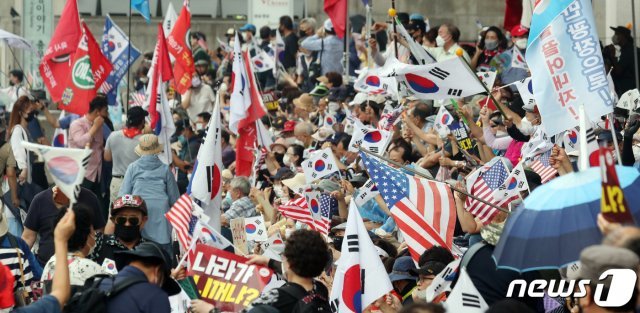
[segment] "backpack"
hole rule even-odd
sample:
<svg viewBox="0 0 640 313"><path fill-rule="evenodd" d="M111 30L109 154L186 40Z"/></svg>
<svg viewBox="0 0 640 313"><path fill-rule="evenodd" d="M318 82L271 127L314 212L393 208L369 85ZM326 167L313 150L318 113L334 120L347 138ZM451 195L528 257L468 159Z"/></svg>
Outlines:
<svg viewBox="0 0 640 313"><path fill-rule="evenodd" d="M121 282L115 283L115 275L99 274L91 277L85 281L83 290L75 293L64 308L63 313L83 313L87 312L98 313L106 313L108 300L112 298L129 287L137 283L148 282L146 279L138 277L133 277L125 279ZM104 279L111 279L113 282L112 288L108 291L101 290L99 287Z"/></svg>
<svg viewBox="0 0 640 313"><path fill-rule="evenodd" d="M292 313L311 313L332 312L327 298L317 293L315 289L309 292L307 292L301 287L290 284L287 284L280 289L280 290L298 299L298 301L293 309Z"/></svg>

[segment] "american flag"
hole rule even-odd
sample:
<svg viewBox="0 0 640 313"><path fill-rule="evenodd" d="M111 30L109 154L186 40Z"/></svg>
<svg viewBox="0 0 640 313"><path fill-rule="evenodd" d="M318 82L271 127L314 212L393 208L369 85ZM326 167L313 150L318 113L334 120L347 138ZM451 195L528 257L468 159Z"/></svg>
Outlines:
<svg viewBox="0 0 640 313"><path fill-rule="evenodd" d="M130 95L129 105L132 106L139 106L143 107L145 105L146 99L146 95L142 92L132 92Z"/></svg>
<svg viewBox="0 0 640 313"><path fill-rule="evenodd" d="M456 221L455 204L451 190L443 183L423 179L408 175L381 162L367 154L361 152L360 155L371 178L375 183L384 201L390 209L393 216L408 245L413 260L417 263L420 256L425 250L435 246L441 246L452 250L453 233Z"/></svg>
<svg viewBox="0 0 640 313"><path fill-rule="evenodd" d="M388 131L392 130L394 125L400 120L399 118L404 110L404 107L400 106L394 108L388 105L386 105L384 109L380 119L378 123L378 129L383 129Z"/></svg>
<svg viewBox="0 0 640 313"><path fill-rule="evenodd" d="M193 231L199 218L193 215L193 208L191 199L188 194L183 194L165 215L165 216L176 232L179 241L185 251L189 249L191 243Z"/></svg>
<svg viewBox="0 0 640 313"><path fill-rule="evenodd" d="M530 163L530 168L539 175L540 175L542 183L545 183L552 179L556 176L557 172L549 163L551 152L550 150L540 155L537 159Z"/></svg>
<svg viewBox="0 0 640 313"><path fill-rule="evenodd" d="M510 174L501 158L496 158L478 170L478 174L471 176L476 176L475 180L471 179L467 181L467 185L472 184L469 193L496 206L504 208L512 201L518 198L518 195L500 200L494 199L493 194L502 184ZM490 223L495 215L499 213L499 210L480 201L467 197L465 205L466 210L476 217L485 225Z"/></svg>
<svg viewBox="0 0 640 313"><path fill-rule="evenodd" d="M337 200L329 195L327 194L321 194L319 198L319 207L320 217L315 219L305 197L300 197L289 201L278 208L283 216L299 221L307 225L312 229L316 230L324 234L327 234L330 226L330 210L333 205L337 206Z"/></svg>

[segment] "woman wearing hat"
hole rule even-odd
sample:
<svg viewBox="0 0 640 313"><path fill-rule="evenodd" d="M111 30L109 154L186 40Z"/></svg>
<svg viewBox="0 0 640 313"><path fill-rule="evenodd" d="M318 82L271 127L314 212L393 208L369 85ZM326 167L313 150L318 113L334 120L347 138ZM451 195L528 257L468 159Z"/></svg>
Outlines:
<svg viewBox="0 0 640 313"><path fill-rule="evenodd" d="M142 231L143 238L153 238L154 241L162 245L170 252L171 250L171 229L164 215L179 198L179 194L178 187L170 168L159 159L158 154L162 152L162 147L158 141L158 137L152 134L148 134L140 137L139 143L135 150L140 158L131 164L128 168L125 174L123 183L119 192L119 196L130 194L138 195L146 202L148 214L148 219L145 226Z"/></svg>

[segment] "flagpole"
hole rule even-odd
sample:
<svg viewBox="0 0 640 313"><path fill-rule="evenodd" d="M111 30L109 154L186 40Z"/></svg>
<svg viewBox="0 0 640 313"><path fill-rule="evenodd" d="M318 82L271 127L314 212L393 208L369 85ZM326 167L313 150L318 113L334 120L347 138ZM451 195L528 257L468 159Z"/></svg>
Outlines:
<svg viewBox="0 0 640 313"><path fill-rule="evenodd" d="M345 61L344 72L344 81L346 85L348 85L350 76L349 69L349 42L348 35L350 34L349 29L349 18L348 1L345 1L345 22L344 45L344 57Z"/></svg>
<svg viewBox="0 0 640 313"><path fill-rule="evenodd" d="M609 123L611 133L613 138L614 148L616 153L618 164L619 166L623 166L620 153L618 142L615 129L614 120L614 114L610 113L608 117L610 122Z"/></svg>
<svg viewBox="0 0 640 313"><path fill-rule="evenodd" d="M480 83L488 94L491 99L494 103L496 107L505 118L507 118L506 114L505 113L498 102L492 94L492 93L489 89L480 79L472 69L471 71L471 67L469 63L463 56L463 52L462 48L458 48L456 52L456 54L466 65L468 69L473 75L477 81L478 82Z"/></svg>
<svg viewBox="0 0 640 313"><path fill-rule="evenodd" d="M397 29L395 20L396 14L395 4L395 0L392 0L392 5L388 12L392 19L392 22L394 34L394 44L395 54L396 60L398 57L398 50L397 33Z"/></svg>
<svg viewBox="0 0 640 313"><path fill-rule="evenodd" d="M636 88L640 88L640 81L638 69L638 52L636 47L637 45L636 17L635 10L635 0L631 0L632 23L633 31L633 45L634 49L633 50L634 60L635 68L634 66L635 82L635 86Z"/></svg>
<svg viewBox="0 0 640 313"><path fill-rule="evenodd" d="M380 159L403 169L421 177L424 179L431 181L440 182L438 181L428 177L412 168L410 168L404 165L377 154L375 154L359 146L359 151L363 152ZM453 190L460 193L465 195L468 197L499 210L499 211L510 214L511 212L470 194L464 190L460 189L449 183L445 182L441 182L449 186Z"/></svg>
<svg viewBox="0 0 640 313"><path fill-rule="evenodd" d="M129 6L128 27L128 50L127 48L128 53L127 64L127 95L126 108L125 112L128 112L129 107L130 95L130 73L131 63L130 65L131 59L131 32L132 24L131 26L132 16L132 0L129 0Z"/></svg>
<svg viewBox="0 0 640 313"><path fill-rule="evenodd" d="M371 52L371 48L368 42L371 36L371 6L369 3L373 0L369 0L369 2L365 5L366 11L365 33L365 41L364 39L367 49L367 68L371 68L373 67L373 63L371 59L372 57Z"/></svg>

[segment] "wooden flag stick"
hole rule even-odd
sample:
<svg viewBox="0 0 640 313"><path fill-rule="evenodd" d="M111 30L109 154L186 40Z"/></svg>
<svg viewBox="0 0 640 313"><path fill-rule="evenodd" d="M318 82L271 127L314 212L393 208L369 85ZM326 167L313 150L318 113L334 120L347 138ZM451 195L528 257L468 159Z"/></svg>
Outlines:
<svg viewBox="0 0 640 313"><path fill-rule="evenodd" d="M486 85L485 85L471 68L470 64L468 62L463 56L463 52L462 48L458 48L458 50L456 50L456 54L464 63L473 75L475 78L483 87L488 94L491 99L494 103L497 109L500 111L504 118L507 118L507 116L503 110L498 102L492 94L492 93Z"/></svg>
<svg viewBox="0 0 640 313"><path fill-rule="evenodd" d="M375 154L361 147L360 146L359 150L370 155L385 161L396 166L408 171L425 179L431 181L440 182L438 181L419 172L415 170L404 165L389 159L383 156ZM446 184L453 190L473 199L479 201L484 204L488 205L502 212L510 214L511 212L470 194L464 190L459 189L452 184L445 182L441 182Z"/></svg>

